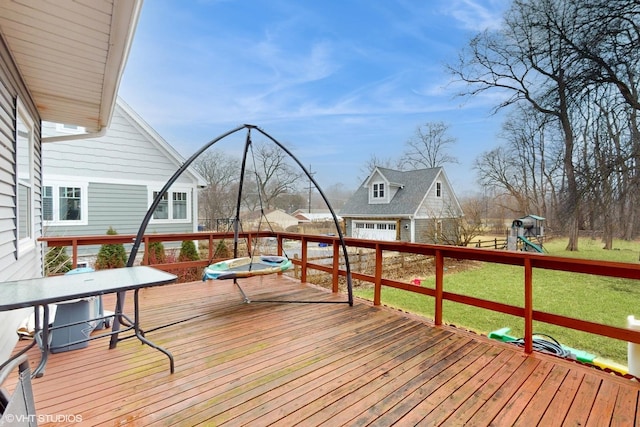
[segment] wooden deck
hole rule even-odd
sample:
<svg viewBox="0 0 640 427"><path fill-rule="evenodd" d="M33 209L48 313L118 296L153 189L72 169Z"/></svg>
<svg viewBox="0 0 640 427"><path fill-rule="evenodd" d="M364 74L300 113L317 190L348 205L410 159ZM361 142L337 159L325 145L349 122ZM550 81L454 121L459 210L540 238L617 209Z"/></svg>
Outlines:
<svg viewBox="0 0 640 427"><path fill-rule="evenodd" d="M146 336L174 353L177 371L170 375L166 356L132 339L121 342L116 349L108 350L108 339L93 340L88 348L50 355L45 376L33 380L37 412L46 419L40 425L64 425L65 418L69 425L185 426L198 425L330 425L500 425L549 426L562 425L627 426L640 423L638 400L640 384L546 355L525 356L521 349L449 327L436 327L418 318L360 301L350 308L347 304L244 303L231 281L208 281L146 289L142 295L142 324L146 329L195 315L203 315L185 323L150 332ZM285 277L274 275L242 280L242 287L254 298L336 301L345 299ZM40 359L37 351L29 351L32 365ZM113 297L107 297L107 307L112 306Z"/></svg>

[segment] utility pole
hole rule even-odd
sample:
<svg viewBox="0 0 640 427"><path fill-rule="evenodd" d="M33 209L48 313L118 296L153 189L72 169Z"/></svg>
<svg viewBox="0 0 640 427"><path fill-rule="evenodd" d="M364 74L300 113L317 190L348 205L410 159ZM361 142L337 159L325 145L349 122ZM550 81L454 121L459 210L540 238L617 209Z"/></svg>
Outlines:
<svg viewBox="0 0 640 427"><path fill-rule="evenodd" d="M309 190L308 199L308 213L311 213L311 200L313 185L311 178L314 174L311 170L311 164L309 167L309 181L308 192Z"/></svg>

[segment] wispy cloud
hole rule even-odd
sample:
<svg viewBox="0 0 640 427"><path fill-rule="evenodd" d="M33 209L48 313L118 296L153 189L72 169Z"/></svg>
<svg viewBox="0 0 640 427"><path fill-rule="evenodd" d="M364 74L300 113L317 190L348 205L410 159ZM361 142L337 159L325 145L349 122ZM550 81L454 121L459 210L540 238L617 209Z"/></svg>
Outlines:
<svg viewBox="0 0 640 427"><path fill-rule="evenodd" d="M202 142L218 133L244 122L272 128L309 161L322 165L329 179L338 175L329 171L331 163L351 163L351 168L341 166L339 175L348 186L353 186L359 167L370 154L393 155L419 124L432 120L450 121L457 133L466 131L458 122L472 123L466 115L482 111L484 121L493 99L477 98L461 106L462 100L453 98L454 91L443 66L462 46L471 32L496 27L506 2L499 0L442 0L423 2L400 0L377 2L354 0L346 2L302 2L282 0L252 2L220 0L204 0L194 3L155 0L145 3L121 88L123 98L170 142L186 155L197 149L193 142Z"/></svg>
<svg viewBox="0 0 640 427"><path fill-rule="evenodd" d="M502 15L509 3L503 0L492 0L488 2L479 0L451 0L449 6L444 10L459 22L462 28L469 30L476 31L491 30L500 28L502 21Z"/></svg>

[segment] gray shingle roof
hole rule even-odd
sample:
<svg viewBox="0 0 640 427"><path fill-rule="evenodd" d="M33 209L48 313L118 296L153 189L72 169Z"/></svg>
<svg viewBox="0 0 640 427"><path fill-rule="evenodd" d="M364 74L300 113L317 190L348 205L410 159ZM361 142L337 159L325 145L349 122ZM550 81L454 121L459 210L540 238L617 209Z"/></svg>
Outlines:
<svg viewBox="0 0 640 427"><path fill-rule="evenodd" d="M401 185L389 204L369 204L369 187L362 184L341 209L339 213L342 217L355 216L406 216L415 214L429 189L442 170L441 167L407 171L400 171L378 167L377 170L393 185Z"/></svg>

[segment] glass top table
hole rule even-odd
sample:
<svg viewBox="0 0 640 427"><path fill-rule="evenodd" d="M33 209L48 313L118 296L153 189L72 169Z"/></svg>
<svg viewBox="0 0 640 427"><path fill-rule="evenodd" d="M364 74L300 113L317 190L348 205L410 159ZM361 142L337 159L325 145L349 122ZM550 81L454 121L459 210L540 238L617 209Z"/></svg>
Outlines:
<svg viewBox="0 0 640 427"><path fill-rule="evenodd" d="M165 285L176 282L177 276L148 266L136 266L67 275L9 281L0 283L0 312L30 307L34 308L36 332L33 343L2 364L0 368L25 352L38 342L41 348L41 360L39 365L33 372L34 376L42 376L49 352L49 312L48 305L65 301L113 293L118 293L118 302L113 316L114 320L111 332L88 338L86 340L111 336L111 348L115 347L120 332L134 330L135 336L144 343L166 354L170 361L170 371L174 373L174 361L170 352L145 338L139 324L139 310L138 291L143 288ZM133 321L122 312L124 292L134 290L134 316ZM40 308L43 308L43 322L39 321ZM121 319L125 319L130 324L123 328ZM44 325L40 331L40 324Z"/></svg>

